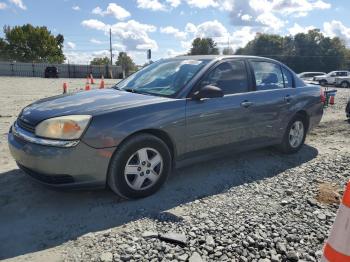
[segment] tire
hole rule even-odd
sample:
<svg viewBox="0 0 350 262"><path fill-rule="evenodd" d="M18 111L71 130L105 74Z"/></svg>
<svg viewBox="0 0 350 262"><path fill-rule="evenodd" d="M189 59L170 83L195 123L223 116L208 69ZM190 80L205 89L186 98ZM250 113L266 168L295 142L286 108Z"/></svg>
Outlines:
<svg viewBox="0 0 350 262"><path fill-rule="evenodd" d="M350 86L349 82L345 81L341 82L340 86L343 88L349 88Z"/></svg>
<svg viewBox="0 0 350 262"><path fill-rule="evenodd" d="M326 86L328 84L327 80L320 80L319 83L321 86Z"/></svg>
<svg viewBox="0 0 350 262"><path fill-rule="evenodd" d="M297 115L293 117L293 118L289 123L285 132L282 143L279 146L280 151L287 154L291 154L295 153L299 151L303 145L305 141L307 130L307 123L306 119L302 116L301 115ZM299 125L302 124L302 127L300 132L302 132L299 137L300 141L298 139L297 143L293 143L291 137L291 131L292 129L296 130L296 125Z"/></svg>
<svg viewBox="0 0 350 262"><path fill-rule="evenodd" d="M144 197L154 194L164 184L171 170L171 166L172 160L171 155L167 146L162 140L155 136L148 134L141 134L132 137L123 142L112 157L109 167L107 182L111 190L123 198L130 199L135 199Z"/></svg>

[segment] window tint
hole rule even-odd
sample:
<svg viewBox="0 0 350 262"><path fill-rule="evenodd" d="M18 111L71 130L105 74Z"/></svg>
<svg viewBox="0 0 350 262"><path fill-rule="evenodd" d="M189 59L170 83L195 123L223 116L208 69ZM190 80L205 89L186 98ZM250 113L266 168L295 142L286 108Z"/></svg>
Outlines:
<svg viewBox="0 0 350 262"><path fill-rule="evenodd" d="M201 83L201 86L208 85L213 85L218 87L223 90L224 95L231 94L246 92L248 91L248 81L247 74L244 61L227 61L229 62L224 62L220 64L209 73L204 79Z"/></svg>
<svg viewBox="0 0 350 262"><path fill-rule="evenodd" d="M256 85L256 90L266 90L283 88L284 87L283 76L279 65L273 63L267 62L262 62L252 61L251 63L253 68L255 77Z"/></svg>
<svg viewBox="0 0 350 262"><path fill-rule="evenodd" d="M292 73L288 70L286 68L282 67L283 76L284 82L284 87L287 88L292 88L293 86L293 77Z"/></svg>

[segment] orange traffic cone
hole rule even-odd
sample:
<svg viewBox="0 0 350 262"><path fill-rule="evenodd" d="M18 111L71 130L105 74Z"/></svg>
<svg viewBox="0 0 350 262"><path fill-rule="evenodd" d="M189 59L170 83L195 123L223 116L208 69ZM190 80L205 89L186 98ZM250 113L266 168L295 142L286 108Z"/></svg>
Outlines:
<svg viewBox="0 0 350 262"><path fill-rule="evenodd" d="M346 262L350 261L350 180L348 183L341 203L334 223L329 237L324 247L322 261L333 262Z"/></svg>
<svg viewBox="0 0 350 262"><path fill-rule="evenodd" d="M90 74L90 84L94 84L94 79L92 74Z"/></svg>
<svg viewBox="0 0 350 262"><path fill-rule="evenodd" d="M67 93L68 89L68 86L66 82L64 82L63 85L63 94Z"/></svg>
<svg viewBox="0 0 350 262"><path fill-rule="evenodd" d="M105 87L104 84L104 78L102 74L99 88L102 89Z"/></svg>
<svg viewBox="0 0 350 262"><path fill-rule="evenodd" d="M90 86L89 83L86 83L85 87L85 91L89 91L90 90Z"/></svg>
<svg viewBox="0 0 350 262"><path fill-rule="evenodd" d="M334 105L335 103L335 96L330 96L330 105Z"/></svg>

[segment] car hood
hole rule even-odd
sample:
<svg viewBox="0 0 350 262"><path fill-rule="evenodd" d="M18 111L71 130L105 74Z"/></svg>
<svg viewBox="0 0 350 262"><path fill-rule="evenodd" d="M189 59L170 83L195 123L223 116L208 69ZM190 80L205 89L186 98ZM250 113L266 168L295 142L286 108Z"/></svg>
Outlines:
<svg viewBox="0 0 350 262"><path fill-rule="evenodd" d="M21 120L32 125L36 125L43 120L54 117L66 115L75 115L80 114L95 115L112 110L117 110L159 102L167 100L167 98L139 94L116 90L114 89L102 89L100 90L95 90L73 93L51 97L39 100L31 104L23 109L20 116Z"/></svg>

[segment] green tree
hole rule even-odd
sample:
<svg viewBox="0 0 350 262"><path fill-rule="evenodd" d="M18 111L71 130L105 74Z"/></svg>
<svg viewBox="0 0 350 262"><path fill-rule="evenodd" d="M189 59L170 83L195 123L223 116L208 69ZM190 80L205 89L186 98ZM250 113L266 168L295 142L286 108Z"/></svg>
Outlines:
<svg viewBox="0 0 350 262"><path fill-rule="evenodd" d="M94 58L91 62L90 60L90 65L103 65L110 64L110 59L107 57L98 57Z"/></svg>
<svg viewBox="0 0 350 262"><path fill-rule="evenodd" d="M12 27L8 26L4 26L4 38L0 38L0 58L8 60L12 60L26 62L40 62L59 63L63 63L65 58L62 51L64 39L63 35L59 34L55 37L45 26L39 27L33 27L30 23L25 25Z"/></svg>
<svg viewBox="0 0 350 262"><path fill-rule="evenodd" d="M235 54L248 55L252 55L268 57L276 59L286 64L297 72L310 71L321 71L328 72L334 70L342 69L343 67L348 68L350 64L348 60L350 53L343 42L337 37L332 38L324 36L318 29L308 31L308 33L300 33L293 36L284 36L265 34L257 34L254 40L250 41L246 46L237 50Z"/></svg>
<svg viewBox="0 0 350 262"><path fill-rule="evenodd" d="M189 54L192 55L214 55L219 54L219 49L218 51L217 45L212 38L197 38L193 40L191 49L190 50Z"/></svg>
<svg viewBox="0 0 350 262"><path fill-rule="evenodd" d="M121 66L123 71L124 71L126 75L129 75L131 71L132 72L137 70L137 68L136 64L135 64L130 56L128 56L126 52L120 52L118 56L118 58L116 62L116 65Z"/></svg>
<svg viewBox="0 0 350 262"><path fill-rule="evenodd" d="M230 47L225 47L224 49L223 47L222 54L225 55L233 55L234 53L233 49Z"/></svg>

